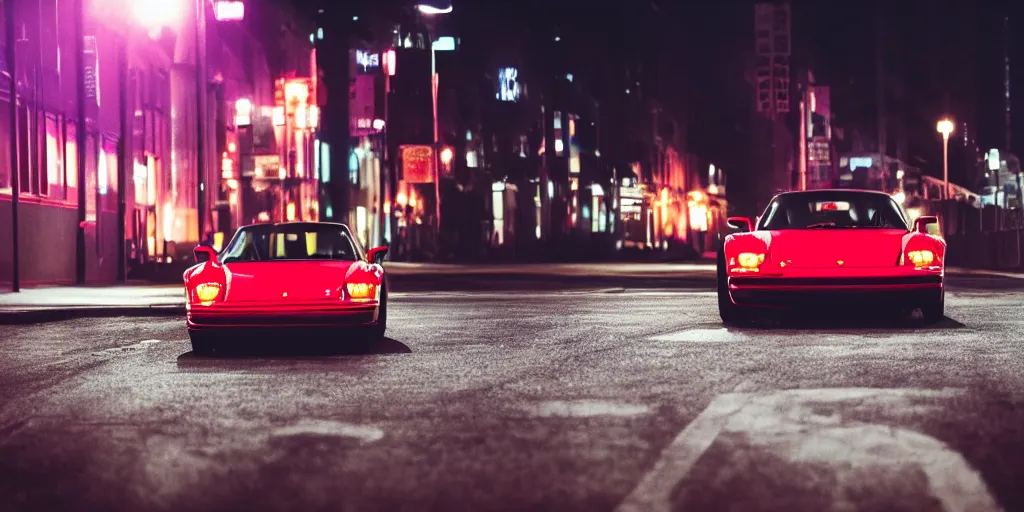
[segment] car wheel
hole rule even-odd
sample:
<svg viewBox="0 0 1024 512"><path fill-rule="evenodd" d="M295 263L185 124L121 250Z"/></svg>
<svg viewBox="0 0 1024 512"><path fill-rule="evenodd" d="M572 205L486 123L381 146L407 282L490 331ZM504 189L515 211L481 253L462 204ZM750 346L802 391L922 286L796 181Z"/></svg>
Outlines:
<svg viewBox="0 0 1024 512"><path fill-rule="evenodd" d="M370 342L376 342L384 338L387 327L387 309L388 305L387 290L385 286L381 292L381 301L377 321L369 327L368 336Z"/></svg>
<svg viewBox="0 0 1024 512"><path fill-rule="evenodd" d="M717 290L718 308L722 322L727 325L738 325L746 323L750 320L743 310L735 305L729 296L728 283L725 265L724 251L719 251L717 270Z"/></svg>
<svg viewBox="0 0 1024 512"><path fill-rule="evenodd" d="M210 333L190 331L189 334L194 355L207 355L213 353L216 348L216 344Z"/></svg>
<svg viewBox="0 0 1024 512"><path fill-rule="evenodd" d="M938 293L938 297L921 306L922 317L927 324L934 324L940 322L945 318L944 307L944 290Z"/></svg>

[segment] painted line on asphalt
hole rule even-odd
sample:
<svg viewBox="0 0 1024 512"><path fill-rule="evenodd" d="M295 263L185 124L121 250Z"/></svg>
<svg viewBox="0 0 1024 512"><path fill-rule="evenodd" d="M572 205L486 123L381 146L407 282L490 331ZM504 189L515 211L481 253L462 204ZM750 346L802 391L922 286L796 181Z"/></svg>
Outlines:
<svg viewBox="0 0 1024 512"><path fill-rule="evenodd" d="M131 345L110 348L91 353L95 356L112 355L122 354L143 349L153 344L159 343L163 340L153 339L146 339Z"/></svg>
<svg viewBox="0 0 1024 512"><path fill-rule="evenodd" d="M690 329L657 335L648 339L653 341L668 342L695 343L732 343L749 341L751 337L731 331L725 327L713 329Z"/></svg>
<svg viewBox="0 0 1024 512"><path fill-rule="evenodd" d="M720 395L663 450L657 462L616 510L660 512L679 509L673 501L674 494L699 459L724 431L736 435L722 438L727 452L768 451L790 464L807 464L837 473L836 477L844 486L861 491L866 484L858 478L857 470L876 468L880 471L912 473L916 470L926 475L927 485L917 490L922 500L935 499L948 511L997 511L1001 509L978 471L971 467L963 456L939 440L922 433L893 425L860 421L867 409L876 409L870 417L887 414L894 418L937 411L943 406L934 401L958 396L959 390L844 388L784 390L770 394L732 393ZM861 410L860 414L844 416L844 408ZM847 494L840 488L836 495Z"/></svg>
<svg viewBox="0 0 1024 512"><path fill-rule="evenodd" d="M597 400L577 400L573 401L546 401L532 407L532 412L538 416L543 417L585 418L606 416L611 417L630 417L648 414L651 410L650 406L642 404L634 404Z"/></svg>
<svg viewBox="0 0 1024 512"><path fill-rule="evenodd" d="M351 424L327 420L306 420L296 424L276 429L270 434L271 438L306 436L341 437L351 438L364 443L370 443L375 442L383 438L385 434L383 430L375 427Z"/></svg>
<svg viewBox="0 0 1024 512"><path fill-rule="evenodd" d="M678 482L682 481L697 461L712 444L731 417L745 406L752 396L744 394L725 394L719 396L664 449L654 466L641 480L637 486L615 510L619 512L655 512L672 510L672 493Z"/></svg>
<svg viewBox="0 0 1024 512"><path fill-rule="evenodd" d="M485 298L505 299L512 298L531 298L539 295L552 296L581 296L628 293L625 288L606 288L602 289L568 290L544 291L532 291L528 290L518 291L505 291L501 292L487 291L475 292L471 291L433 292L389 292L389 298L408 299L428 299L449 298L453 299L466 298L478 299Z"/></svg>

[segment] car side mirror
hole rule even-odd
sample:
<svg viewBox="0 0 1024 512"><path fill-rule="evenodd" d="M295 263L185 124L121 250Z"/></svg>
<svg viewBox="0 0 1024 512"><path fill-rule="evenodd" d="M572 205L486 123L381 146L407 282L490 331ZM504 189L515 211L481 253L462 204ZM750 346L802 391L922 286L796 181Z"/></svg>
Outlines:
<svg viewBox="0 0 1024 512"><path fill-rule="evenodd" d="M386 246L379 246L381 247L376 247L369 250L367 256L367 262L374 264L382 264L387 253L389 248Z"/></svg>
<svg viewBox="0 0 1024 512"><path fill-rule="evenodd" d="M729 217L727 220L727 225L741 232L749 232L753 231L752 226L750 219L743 217Z"/></svg>
<svg viewBox="0 0 1024 512"><path fill-rule="evenodd" d="M196 263L201 263L209 261L215 262L217 259L216 251L212 248L208 246L204 245L200 245L195 247L193 251Z"/></svg>
<svg viewBox="0 0 1024 512"><path fill-rule="evenodd" d="M929 234L929 230L928 227L933 224L938 224L939 222L937 216L920 216L915 221L914 230L919 233Z"/></svg>

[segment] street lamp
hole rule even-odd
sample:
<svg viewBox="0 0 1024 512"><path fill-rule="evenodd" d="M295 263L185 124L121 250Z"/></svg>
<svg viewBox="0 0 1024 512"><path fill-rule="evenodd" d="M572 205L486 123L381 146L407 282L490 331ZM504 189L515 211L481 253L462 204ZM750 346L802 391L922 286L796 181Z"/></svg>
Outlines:
<svg viewBox="0 0 1024 512"><path fill-rule="evenodd" d="M943 151L944 185L943 200L948 199L949 197L948 159L948 144L950 135L954 130L954 124L949 118L943 118L937 124L937 131L943 135Z"/></svg>
<svg viewBox="0 0 1024 512"><path fill-rule="evenodd" d="M435 205L436 209L435 214L436 224L435 229L438 240L438 249L440 246L441 199L440 194L440 151L438 105L438 88L439 84L436 66L436 53L438 49L433 36L437 34L427 34L431 44L431 74L433 121L433 151L434 169ZM420 13L429 16L452 13L453 9L451 4L443 6L421 3L416 6ZM436 27L432 27L432 32L436 32Z"/></svg>

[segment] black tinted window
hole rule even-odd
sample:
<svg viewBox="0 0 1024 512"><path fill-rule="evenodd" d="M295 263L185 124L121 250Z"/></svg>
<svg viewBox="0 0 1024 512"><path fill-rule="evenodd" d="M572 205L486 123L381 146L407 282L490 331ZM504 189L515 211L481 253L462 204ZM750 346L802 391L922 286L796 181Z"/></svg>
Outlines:
<svg viewBox="0 0 1024 512"><path fill-rule="evenodd" d="M221 260L225 263L242 261L309 260L331 260L354 261L360 258L347 229L339 226L324 224L288 224L277 226L258 226L241 229L221 255Z"/></svg>
<svg viewBox="0 0 1024 512"><path fill-rule="evenodd" d="M778 197L770 204L762 218L759 229L769 230L812 229L885 228L892 229L907 229L907 224L900 209L888 195L857 192L834 192L830 191L787 194Z"/></svg>

